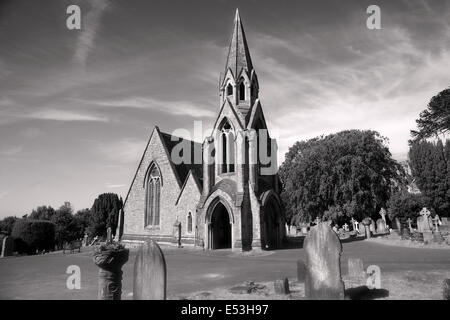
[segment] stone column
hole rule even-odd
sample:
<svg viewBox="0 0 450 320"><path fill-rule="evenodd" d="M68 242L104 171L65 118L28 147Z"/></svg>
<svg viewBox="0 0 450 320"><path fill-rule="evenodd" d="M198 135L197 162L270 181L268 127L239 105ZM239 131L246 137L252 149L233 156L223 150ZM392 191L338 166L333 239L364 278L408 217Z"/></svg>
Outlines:
<svg viewBox="0 0 450 320"><path fill-rule="evenodd" d="M239 193L243 193L245 180L244 182L245 155L245 131L238 129L236 133L236 161L235 168L237 176L237 192Z"/></svg>
<svg viewBox="0 0 450 320"><path fill-rule="evenodd" d="M122 267L128 260L129 254L129 250L118 244L114 243L115 244L103 244L94 252L93 257L94 262L99 268L98 297L99 300L121 300L122 284Z"/></svg>
<svg viewBox="0 0 450 320"><path fill-rule="evenodd" d="M249 151L249 181L250 185L255 192L257 192L257 155L258 157L257 152L258 151L257 144L257 134L255 130L250 130L248 134L249 148L248 153Z"/></svg>
<svg viewBox="0 0 450 320"><path fill-rule="evenodd" d="M210 169L213 161L211 155L213 144L213 138L211 137L207 137L204 142L203 145L203 194L208 195L210 191L212 177L212 173Z"/></svg>

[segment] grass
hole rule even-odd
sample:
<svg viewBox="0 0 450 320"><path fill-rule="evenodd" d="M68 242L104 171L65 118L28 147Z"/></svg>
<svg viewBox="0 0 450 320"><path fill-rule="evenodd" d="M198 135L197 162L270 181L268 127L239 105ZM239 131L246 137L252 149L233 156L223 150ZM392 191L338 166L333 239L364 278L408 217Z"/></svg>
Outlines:
<svg viewBox="0 0 450 320"><path fill-rule="evenodd" d="M342 277L345 285L347 299L353 299L402 300L442 300L443 296L442 289L442 284L445 278L450 278L450 271L446 270L433 270L425 273L420 271L406 271L382 274L381 283L381 290L369 290L366 286L366 279L346 276ZM189 300L300 300L305 299L304 283L296 281L295 279L290 279L289 284L291 293L287 295L275 295L273 281L263 282L255 284L260 289L255 289L250 293L237 293L230 291L230 287L222 287L207 291L193 292L189 294L177 295L171 295L167 299L180 300L186 299ZM236 286L248 286L248 283L241 283Z"/></svg>

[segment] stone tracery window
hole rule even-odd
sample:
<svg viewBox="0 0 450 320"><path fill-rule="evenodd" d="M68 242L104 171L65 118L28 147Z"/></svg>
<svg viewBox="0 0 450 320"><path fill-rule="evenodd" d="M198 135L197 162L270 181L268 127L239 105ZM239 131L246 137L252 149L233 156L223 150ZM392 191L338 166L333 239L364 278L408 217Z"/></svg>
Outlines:
<svg viewBox="0 0 450 320"><path fill-rule="evenodd" d="M234 172L235 168L234 164L235 160L234 136L232 128L229 122L225 121L221 128L220 133L220 144L221 152L220 173Z"/></svg>
<svg viewBox="0 0 450 320"><path fill-rule="evenodd" d="M145 226L156 226L160 224L160 200L161 182L161 178L160 173L156 165L154 163L150 170L147 178L146 189L146 195L145 218Z"/></svg>

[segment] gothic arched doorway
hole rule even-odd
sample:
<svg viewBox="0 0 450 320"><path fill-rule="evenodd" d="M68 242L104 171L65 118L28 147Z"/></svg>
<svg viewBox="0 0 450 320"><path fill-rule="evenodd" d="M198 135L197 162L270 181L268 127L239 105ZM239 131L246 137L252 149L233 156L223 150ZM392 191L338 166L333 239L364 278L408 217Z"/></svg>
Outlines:
<svg viewBox="0 0 450 320"><path fill-rule="evenodd" d="M209 243L210 245L210 249L220 249L231 248L232 239L232 235L231 226L229 215L227 208L220 202L218 202L213 211L211 215L210 227L209 234L210 239Z"/></svg>
<svg viewBox="0 0 450 320"><path fill-rule="evenodd" d="M282 247L281 246L280 218L279 220L280 213L280 209L277 203L273 199L265 205L263 213L261 245L263 250L270 250Z"/></svg>

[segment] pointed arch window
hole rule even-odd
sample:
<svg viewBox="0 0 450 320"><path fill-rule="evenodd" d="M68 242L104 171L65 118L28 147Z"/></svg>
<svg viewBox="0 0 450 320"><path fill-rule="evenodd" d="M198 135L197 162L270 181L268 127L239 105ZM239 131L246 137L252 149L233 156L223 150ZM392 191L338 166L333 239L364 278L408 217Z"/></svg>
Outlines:
<svg viewBox="0 0 450 320"><path fill-rule="evenodd" d="M227 87L227 96L233 95L233 87L230 82Z"/></svg>
<svg viewBox="0 0 450 320"><path fill-rule="evenodd" d="M225 121L221 128L220 135L220 146L221 154L220 161L220 173L234 172L235 168L234 164L235 160L234 136L232 128L229 122Z"/></svg>
<svg viewBox="0 0 450 320"><path fill-rule="evenodd" d="M157 166L153 164L149 171L147 179L146 188L146 195L145 218L145 226L158 226L160 223L160 201L161 181L161 177L160 172Z"/></svg>
<svg viewBox="0 0 450 320"><path fill-rule="evenodd" d="M191 212L188 213L187 222L187 231L188 233L192 233L192 216Z"/></svg>
<svg viewBox="0 0 450 320"><path fill-rule="evenodd" d="M241 81L239 87L239 100L241 101L245 101L245 95L246 97L245 90L245 85L243 81Z"/></svg>

